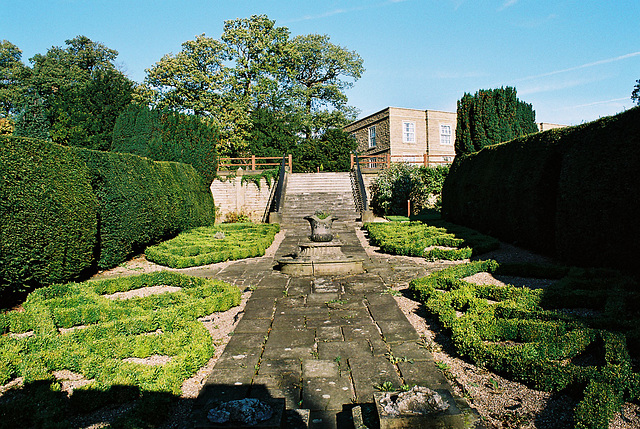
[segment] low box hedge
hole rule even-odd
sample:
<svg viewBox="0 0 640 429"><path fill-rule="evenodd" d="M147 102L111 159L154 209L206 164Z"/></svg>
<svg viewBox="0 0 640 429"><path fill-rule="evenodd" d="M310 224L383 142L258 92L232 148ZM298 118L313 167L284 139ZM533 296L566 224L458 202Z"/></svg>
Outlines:
<svg viewBox="0 0 640 429"><path fill-rule="evenodd" d="M262 256L273 241L275 235L279 230L279 225L274 224L233 223L197 228L183 233L172 239L147 248L145 252L146 258L153 262L173 268L184 268L252 257Z"/></svg>
<svg viewBox="0 0 640 429"><path fill-rule="evenodd" d="M436 315L444 328L450 331L453 342L459 353L480 365L541 390L576 392L581 396L580 404L574 409L576 428L607 428L610 419L624 401L640 400L640 375L633 370L627 339L639 321L633 307L626 309L610 305L609 301L620 302L620 296L627 300L635 297L636 284L630 279L618 273L589 269L569 269L550 265L545 275L545 266L535 266L500 264L494 261L477 261L448 268L410 283L410 288L430 312ZM559 279L556 283L544 290L510 286L476 285L462 279L480 272L509 275L533 273L537 276ZM577 305L592 304L591 309L599 310L603 313L585 317L575 316L555 309L576 307L576 289L586 296L594 290L609 292L598 297L604 304L591 300L582 301ZM586 365L576 362L584 354L592 354L592 360Z"/></svg>
<svg viewBox="0 0 640 429"><path fill-rule="evenodd" d="M41 288L31 293L24 304L24 313L14 311L3 314L2 334L33 332L31 336L0 335L0 386L17 377L24 377L26 384L41 380L52 380L52 371L69 370L83 375L94 382L85 389L100 389L115 385L134 386L144 391L164 391L179 396L182 382L192 375L210 359L214 351L211 336L197 319L218 311L224 311L240 303L241 291L236 287L219 281L190 277L170 272L160 272L119 279L103 280ZM126 291L154 285L168 285L180 287L180 291L138 298L115 300L101 296L116 291ZM172 357L168 363L160 367L154 367L124 362L123 359L131 357L145 358L156 354ZM62 334L62 328L81 327Z"/></svg>
<svg viewBox="0 0 640 429"><path fill-rule="evenodd" d="M429 221L425 223L417 221L405 222L365 223L363 227L368 232L371 243L380 247L383 252L392 254L424 257L429 260L459 260L469 258L473 255L481 254L499 248L499 241L491 237L481 234L476 231L441 221Z"/></svg>

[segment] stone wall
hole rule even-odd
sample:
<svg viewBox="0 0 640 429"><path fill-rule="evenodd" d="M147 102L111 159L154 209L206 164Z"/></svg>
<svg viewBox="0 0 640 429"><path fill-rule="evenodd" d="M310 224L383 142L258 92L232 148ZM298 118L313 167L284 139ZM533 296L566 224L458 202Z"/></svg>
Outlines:
<svg viewBox="0 0 640 429"><path fill-rule="evenodd" d="M344 131L353 135L358 144L357 151L363 154L374 154L388 151L390 143L389 114L390 107L385 109L353 123L344 128ZM369 143L368 134L370 126L376 126L376 147L369 149Z"/></svg>
<svg viewBox="0 0 640 429"><path fill-rule="evenodd" d="M228 178L224 181L217 179L213 181L210 187L217 211L216 222L223 222L228 214L246 214L254 222L262 222L269 200L272 188L268 186L264 178L261 179L259 188L254 182L248 182L242 183L242 175L239 174L234 177Z"/></svg>

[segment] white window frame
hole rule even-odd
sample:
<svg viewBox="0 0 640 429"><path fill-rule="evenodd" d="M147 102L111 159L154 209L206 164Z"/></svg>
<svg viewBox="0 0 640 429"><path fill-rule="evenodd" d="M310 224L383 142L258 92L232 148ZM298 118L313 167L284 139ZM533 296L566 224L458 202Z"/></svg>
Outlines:
<svg viewBox="0 0 640 429"><path fill-rule="evenodd" d="M402 121L402 127L403 143L416 143L416 129L414 121Z"/></svg>
<svg viewBox="0 0 640 429"><path fill-rule="evenodd" d="M440 144L445 145L451 145L452 143L452 126L449 124L440 124Z"/></svg>
<svg viewBox="0 0 640 429"><path fill-rule="evenodd" d="M377 146L376 137L376 126L372 126L368 128L368 144L369 148L374 148Z"/></svg>

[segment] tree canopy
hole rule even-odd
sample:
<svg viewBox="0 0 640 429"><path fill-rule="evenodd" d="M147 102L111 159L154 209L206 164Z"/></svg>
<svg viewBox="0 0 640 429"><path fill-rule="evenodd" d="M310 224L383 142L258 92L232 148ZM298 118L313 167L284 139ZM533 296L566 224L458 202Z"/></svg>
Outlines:
<svg viewBox="0 0 640 429"><path fill-rule="evenodd" d="M347 98L343 91L363 74L362 60L358 54L331 43L327 35L297 36L291 40L288 28L278 26L265 15L254 15L249 18L241 18L225 21L223 33L219 40L201 34L191 41L184 42L179 53L166 55L147 71L147 77L135 95L138 101L152 106L194 113L210 117L221 129L221 154L236 155L248 150L254 127L263 124L264 109L276 112L272 117L280 117L288 125L296 124L300 127L291 131L295 135L299 133L307 138L319 136L329 128L343 126L355 117L355 110L347 105Z"/></svg>
<svg viewBox="0 0 640 429"><path fill-rule="evenodd" d="M640 79L638 79L634 88L631 95L631 99L638 105L640 105Z"/></svg>
<svg viewBox="0 0 640 429"><path fill-rule="evenodd" d="M17 46L6 40L0 41L0 118L5 118L17 114L22 100L24 96L24 87L23 82L28 78L30 70L21 62L22 52Z"/></svg>
<svg viewBox="0 0 640 429"><path fill-rule="evenodd" d="M531 105L518 99L516 89L512 87L503 87L497 89L477 91L475 95L465 93L461 100L457 101L457 122L455 146L455 150L458 155L477 151L486 146L507 141L520 136L538 131L535 121L535 112Z"/></svg>
<svg viewBox="0 0 640 429"><path fill-rule="evenodd" d="M118 52L94 41L85 36L78 36L65 42L66 47L53 46L44 54L37 54L29 60L32 68L21 63L21 51L8 41L3 41L0 47L0 116L14 117L16 121L16 133L33 133L32 137L41 137L46 134L53 141L60 144L87 147L93 149L108 150L111 144L111 133L116 119L125 106L130 103L134 84L118 68L115 63Z"/></svg>

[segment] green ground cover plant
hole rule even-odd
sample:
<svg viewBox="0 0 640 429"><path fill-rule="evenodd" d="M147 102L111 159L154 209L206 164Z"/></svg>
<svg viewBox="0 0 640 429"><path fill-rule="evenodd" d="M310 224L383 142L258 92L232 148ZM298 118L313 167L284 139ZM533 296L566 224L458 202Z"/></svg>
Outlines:
<svg viewBox="0 0 640 429"><path fill-rule="evenodd" d="M579 397L580 401L574 412L576 428L607 428L609 420L625 401L640 401L640 377L636 365L640 356L638 344L640 319L635 302L640 298L637 282L614 271L524 264L502 264L489 260L458 265L412 281L409 287L431 313L435 314L444 328L449 331L459 354L482 366L538 389L549 391L564 391ZM544 289L511 286L479 285L461 279L479 272L558 279L554 284ZM568 311L578 308L583 311Z"/></svg>
<svg viewBox="0 0 640 429"><path fill-rule="evenodd" d="M272 243L276 233L279 232L279 225L274 224L234 223L232 224L221 224L213 226L196 228L190 231L183 233L172 239L146 249L145 254L147 259L153 262L173 268L184 268L220 262L264 255L265 251Z"/></svg>
<svg viewBox="0 0 640 429"><path fill-rule="evenodd" d="M368 223L364 224L364 229L368 231L372 244L379 246L383 252L393 254L424 257L429 260L459 260L469 258L473 255L481 254L499 248L499 241L470 229L439 220L429 220L428 223L417 221L406 222Z"/></svg>
<svg viewBox="0 0 640 429"><path fill-rule="evenodd" d="M70 410L81 410L86 413L111 403L121 403L143 397L142 403L175 397L181 393L181 385L213 356L214 346L207 330L197 319L215 312L224 311L239 304L242 292L236 287L220 281L197 278L163 271L138 276L78 283L56 284L38 289L30 294L23 305L24 311L11 311L0 316L0 386L17 377L22 377L30 395L21 395L18 390L13 400L0 401L0 413L4 427L69 427L68 423L61 421ZM53 371L68 370L82 375L91 382L76 390L70 398L58 395L61 383L53 377ZM180 291L128 299L107 299L104 295L158 285L178 286ZM153 355L169 356L171 361L163 365L155 366L126 362L126 358L145 358ZM61 328L77 328L63 333ZM24 336L11 334L32 334Z"/></svg>

